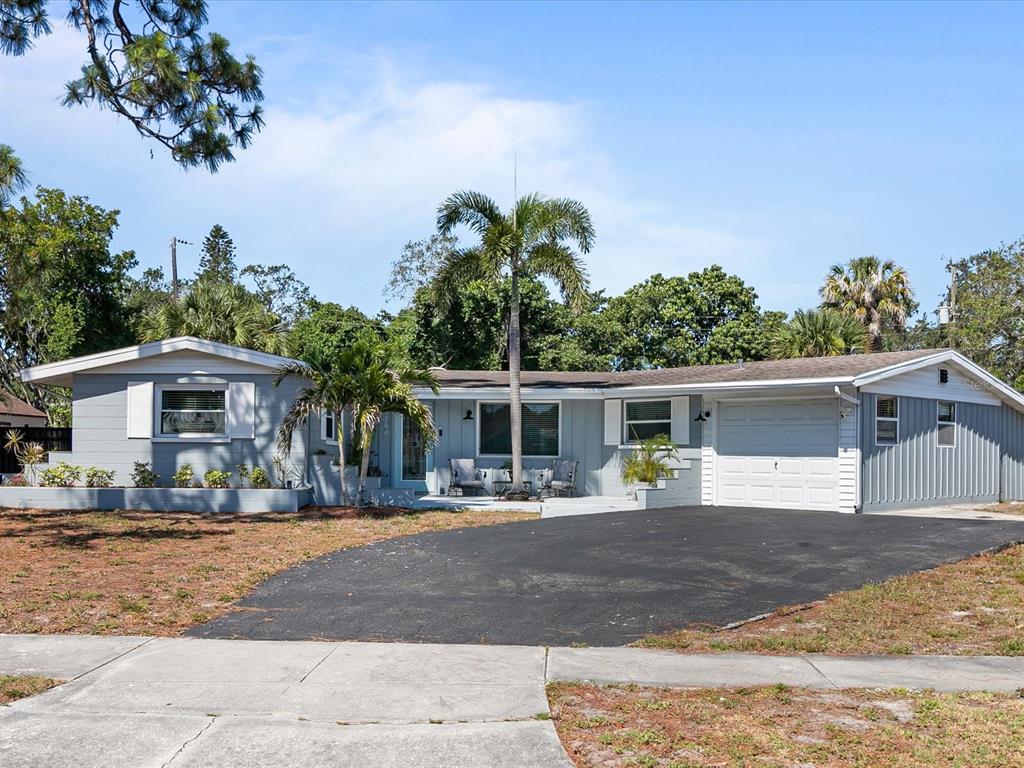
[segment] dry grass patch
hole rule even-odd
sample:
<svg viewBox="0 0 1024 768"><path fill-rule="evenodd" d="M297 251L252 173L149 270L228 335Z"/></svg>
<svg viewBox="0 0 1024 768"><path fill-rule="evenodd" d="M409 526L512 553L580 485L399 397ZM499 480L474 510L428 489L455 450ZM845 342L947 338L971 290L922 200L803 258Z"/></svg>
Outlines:
<svg viewBox="0 0 1024 768"><path fill-rule="evenodd" d="M341 509L305 510L292 514L254 515L128 512L95 512L0 509L0 633L60 633L174 635L220 614L260 582L278 571L331 551L417 533L536 519L536 513L470 510L418 512L391 508L365 510Z"/></svg>
<svg viewBox="0 0 1024 768"><path fill-rule="evenodd" d="M579 768L674 768L770 766L781 768L1001 768L1024 765L1024 698L1004 694L944 694L862 690L821 691L780 686L730 689L661 689L637 687L603 687L579 684L552 684L547 688L553 716L562 743Z"/></svg>
<svg viewBox="0 0 1024 768"><path fill-rule="evenodd" d="M1024 503L1017 503L1009 502L996 504L989 508L991 512L997 512L1002 514L1017 515L1024 516Z"/></svg>
<svg viewBox="0 0 1024 768"><path fill-rule="evenodd" d="M1024 655L1024 544L1006 549L834 595L811 605L779 609L768 618L728 630L715 627L694 627L645 638L639 645L696 652L739 651L771 653Z"/></svg>
<svg viewBox="0 0 1024 768"><path fill-rule="evenodd" d="M38 676L22 676L0 675L0 705L5 704L43 692L59 684L60 681Z"/></svg>

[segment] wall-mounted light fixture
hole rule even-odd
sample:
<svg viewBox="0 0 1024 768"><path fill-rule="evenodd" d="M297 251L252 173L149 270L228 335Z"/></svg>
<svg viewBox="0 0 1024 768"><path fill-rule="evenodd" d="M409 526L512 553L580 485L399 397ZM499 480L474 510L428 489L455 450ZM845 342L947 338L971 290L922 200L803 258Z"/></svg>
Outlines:
<svg viewBox="0 0 1024 768"><path fill-rule="evenodd" d="M711 410L699 412L698 416L693 420L696 422L706 422L711 415Z"/></svg>
<svg viewBox="0 0 1024 768"><path fill-rule="evenodd" d="M471 409L467 409L466 412L465 416L463 418L464 421L470 421L474 420L474 418L473 413Z"/></svg>

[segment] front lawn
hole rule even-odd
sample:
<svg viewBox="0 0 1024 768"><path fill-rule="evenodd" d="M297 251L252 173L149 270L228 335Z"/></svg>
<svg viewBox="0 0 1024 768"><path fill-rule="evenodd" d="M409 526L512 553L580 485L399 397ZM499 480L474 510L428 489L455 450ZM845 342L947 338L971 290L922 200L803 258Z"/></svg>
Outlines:
<svg viewBox="0 0 1024 768"><path fill-rule="evenodd" d="M16 676L0 674L0 706L17 700L41 693L58 684L60 681L38 676Z"/></svg>
<svg viewBox="0 0 1024 768"><path fill-rule="evenodd" d="M693 627L645 638L640 644L649 647L676 649L687 652L738 651L774 653L1024 655L1024 544L991 553L837 594L815 604L781 609L765 619L734 628Z"/></svg>
<svg viewBox="0 0 1024 768"><path fill-rule="evenodd" d="M305 510L294 514L238 515L207 515L191 513L94 512L1 509L0 520L0 633L52 633L174 635L227 611L233 602L271 575L307 559L340 549L410 534L535 519L535 513L469 510L416 512L401 509L351 510Z"/></svg>
<svg viewBox="0 0 1024 768"><path fill-rule="evenodd" d="M945 694L868 690L812 690L781 686L726 689L666 689L555 683L547 688L553 719L566 750L579 768L677 768L762 766L832 768L994 768L1024 765L1024 697L1005 694Z"/></svg>

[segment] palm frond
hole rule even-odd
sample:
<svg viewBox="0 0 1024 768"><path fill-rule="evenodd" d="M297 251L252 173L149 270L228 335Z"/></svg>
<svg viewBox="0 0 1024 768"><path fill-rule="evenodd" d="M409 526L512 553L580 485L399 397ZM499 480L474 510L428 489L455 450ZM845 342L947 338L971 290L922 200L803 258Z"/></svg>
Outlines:
<svg viewBox="0 0 1024 768"><path fill-rule="evenodd" d="M498 206L491 198L481 193L469 190L460 190L449 196L438 208L437 227L440 234L449 234L460 224L465 225L478 234L482 234L501 220L502 215Z"/></svg>
<svg viewBox="0 0 1024 768"><path fill-rule="evenodd" d="M567 305L575 311L583 309L588 299L589 279L586 268L581 258L568 247L556 242L547 241L539 244L532 249L525 263L525 270L536 276L548 277L556 282Z"/></svg>

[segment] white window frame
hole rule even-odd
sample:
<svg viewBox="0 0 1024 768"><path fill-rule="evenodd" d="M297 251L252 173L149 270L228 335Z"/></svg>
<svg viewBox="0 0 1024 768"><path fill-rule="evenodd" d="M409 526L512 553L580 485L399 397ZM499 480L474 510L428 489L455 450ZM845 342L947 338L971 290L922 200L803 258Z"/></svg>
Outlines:
<svg viewBox="0 0 1024 768"><path fill-rule="evenodd" d="M936 444L938 448L955 448L957 437L957 402L950 400L936 400ZM946 444L940 442L940 426L949 425L953 426L953 442ZM942 420L940 417L940 408L942 403L946 403L950 405L952 409L953 417L951 421Z"/></svg>
<svg viewBox="0 0 1024 768"><path fill-rule="evenodd" d="M900 434L900 404L898 396L884 395L877 395L875 403L874 428L874 438L875 446L884 447L891 447L899 444ZM878 437L878 421L893 422L896 424L896 433L894 442L879 442ZM884 417L878 416L878 402L883 399L892 400L894 403L896 416L892 417Z"/></svg>
<svg viewBox="0 0 1024 768"><path fill-rule="evenodd" d="M523 460L534 459L544 459L559 458L561 454L561 440L563 409L561 400L525 400L522 405L558 405L558 452L554 454L523 454ZM482 406L490 404L510 405L509 400L478 400L476 404L476 454L478 458L511 458L511 454L487 454L481 453L480 444L481 446L480 433L482 426Z"/></svg>
<svg viewBox="0 0 1024 768"><path fill-rule="evenodd" d="M673 408L672 398L639 398L623 400L622 413L622 446L633 447L640 445L641 441L630 439L629 428L629 424L642 424L663 423L667 422L669 427L668 434L670 442L674 442L674 438L672 434L673 417ZM667 420L663 419L647 420L632 420L628 419L628 407L630 403L636 403L639 402L664 402L668 404L669 412L669 416Z"/></svg>
<svg viewBox="0 0 1024 768"><path fill-rule="evenodd" d="M343 424L342 420L338 418L337 414L326 411L321 414L320 423L320 434L322 442L329 445L338 445L338 431L339 423ZM333 422L334 430L334 438L329 437L327 427L329 421Z"/></svg>
<svg viewBox="0 0 1024 768"><path fill-rule="evenodd" d="M184 442L207 441L230 441L229 431L230 407L230 389L228 384L182 383L156 383L154 389L154 420L153 439L157 441L180 441ZM224 404L225 426L223 432L215 433L163 433L162 428L162 395L164 391L224 391Z"/></svg>

